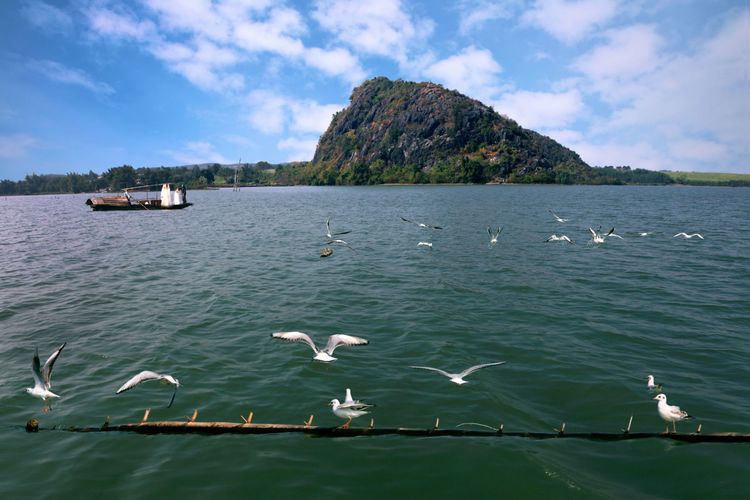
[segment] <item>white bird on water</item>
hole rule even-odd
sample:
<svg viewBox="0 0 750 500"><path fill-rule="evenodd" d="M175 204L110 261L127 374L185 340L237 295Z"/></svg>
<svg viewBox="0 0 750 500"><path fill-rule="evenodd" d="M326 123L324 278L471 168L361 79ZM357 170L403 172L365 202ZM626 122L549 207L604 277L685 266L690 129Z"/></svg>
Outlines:
<svg viewBox="0 0 750 500"><path fill-rule="evenodd" d="M668 424L670 421L673 425L673 431L676 432L676 422L686 419L690 419L694 418L678 406L667 404L667 398L664 393L660 393L651 399L658 401L657 408L659 415L667 424L665 432L669 434Z"/></svg>
<svg viewBox="0 0 750 500"><path fill-rule="evenodd" d="M347 346L365 345L370 344L368 340L361 338L344 334L335 334L330 336L324 349L319 350L309 335L305 333L296 331L290 332L278 332L271 334L272 338L293 342L299 341L307 343L315 353L314 360L325 362L331 362L337 360L332 355L335 349L340 345Z"/></svg>
<svg viewBox="0 0 750 500"><path fill-rule="evenodd" d="M684 232L680 232L680 233L674 235L673 238L678 237L682 237L688 239L690 239L694 237L699 237L702 241L704 238L701 234L697 233L692 234L688 234Z"/></svg>
<svg viewBox="0 0 750 500"><path fill-rule="evenodd" d="M602 235L599 227L596 231L589 227L589 231L591 232L592 236L592 242L596 244L600 244L604 243L606 237L613 233L615 228L611 228L609 232L605 235Z"/></svg>
<svg viewBox="0 0 750 500"><path fill-rule="evenodd" d="M432 249L433 244L430 242L428 242L420 241L417 246L420 247L424 246L429 248Z"/></svg>
<svg viewBox="0 0 750 500"><path fill-rule="evenodd" d="M490 246L493 246L498 243L498 239L502 231L503 227L498 227L497 231L493 231L491 227L489 225L487 228L488 233L490 237Z"/></svg>
<svg viewBox="0 0 750 500"><path fill-rule="evenodd" d="M174 386L174 390L167 408L171 407L175 398L177 390L180 387L179 380L170 375L157 373L152 371L145 370L132 377L116 391L116 395L131 389L143 382L157 380L164 384L169 384Z"/></svg>
<svg viewBox="0 0 750 500"><path fill-rule="evenodd" d="M51 385L51 374L53 366L56 360L67 343L63 343L57 350L53 352L42 366L41 365L38 353L38 348L35 348L35 352L32 363L32 371L34 382L34 387L25 389L28 394L43 400L43 413L47 413L48 409L52 409L47 404L48 398L59 398L60 396L50 391Z"/></svg>
<svg viewBox="0 0 750 500"><path fill-rule="evenodd" d="M548 238L545 242L565 241L571 244L575 243L566 235L557 236L555 233Z"/></svg>
<svg viewBox="0 0 750 500"><path fill-rule="evenodd" d="M441 230L444 229L440 226L433 225L412 221L403 217L400 217L402 221L414 224L421 228L428 229L432 229Z"/></svg>
<svg viewBox="0 0 750 500"><path fill-rule="evenodd" d="M551 210L548 211L553 215L557 222L564 223L568 221L569 221L569 219L563 218L560 217Z"/></svg>
<svg viewBox="0 0 750 500"><path fill-rule="evenodd" d="M647 389L652 392L660 392L662 389L662 384L657 384L656 385L655 380L653 375L648 375L647 378Z"/></svg>
<svg viewBox="0 0 750 500"><path fill-rule="evenodd" d="M468 383L464 378L476 371L483 368L491 366L501 365L505 363L505 360L500 362L495 362L476 365L469 368L459 373L449 373L440 369L431 367L421 366L409 366L412 368L435 371L449 378L451 382L460 385Z"/></svg>
<svg viewBox="0 0 750 500"><path fill-rule="evenodd" d="M375 406L352 398L351 390L347 387L345 400L342 404L338 399L332 399L328 405L331 406L333 414L340 418L348 419L346 423L341 426L342 429L347 429L353 420L370 412L368 410Z"/></svg>

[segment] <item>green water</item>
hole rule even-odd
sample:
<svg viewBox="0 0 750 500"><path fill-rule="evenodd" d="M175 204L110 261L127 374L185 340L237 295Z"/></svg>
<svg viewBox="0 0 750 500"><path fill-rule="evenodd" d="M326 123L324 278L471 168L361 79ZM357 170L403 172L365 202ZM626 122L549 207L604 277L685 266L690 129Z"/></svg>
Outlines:
<svg viewBox="0 0 750 500"><path fill-rule="evenodd" d="M609 443L569 440L377 437L326 439L299 435L239 436L144 436L124 434L24 433L23 423L35 416L44 427L135 422L151 407L151 420L182 419L198 408L200 421L237 421L252 410L255 422L300 423L314 413L316 425L340 425L326 404L350 386L356 397L375 404L375 426L429 427L439 416L442 428L473 421L517 431L550 431L564 421L569 432L618 432L633 414L633 432L659 432L665 428L645 387L645 375L653 373L669 398L699 419L678 424L679 430L750 432L750 259L746 250L750 225L750 189L735 188L494 186L411 186L346 188L266 188L187 193L194 206L182 211L92 213L81 195L0 198L0 495L6 498L67 497L160 498L221 496L287 497L419 497L692 498L749 496L750 445L680 444L658 439ZM337 349L335 364L315 363L307 346L271 340L271 332L301 329L320 342L334 332L369 338L370 346ZM40 402L22 391L32 384L30 365L35 345L43 358L65 340L68 344L55 366L52 389L63 397L43 416ZM170 389L152 383L116 396L115 389L143 368L171 373L183 384L169 410ZM419 364L457 371L475 364L503 360L507 364L478 371L459 387L437 374L408 367ZM333 257L320 259L327 216L354 249L334 245ZM588 227L600 225L623 236L598 247L588 244ZM498 244L491 249L486 226L505 226ZM542 243L551 234L564 232L578 244ZM432 232L401 221L400 216L445 227ZM680 231L701 233L706 240L671 238ZM571 220L557 224L548 209ZM432 250L416 246L419 241L433 242Z"/></svg>

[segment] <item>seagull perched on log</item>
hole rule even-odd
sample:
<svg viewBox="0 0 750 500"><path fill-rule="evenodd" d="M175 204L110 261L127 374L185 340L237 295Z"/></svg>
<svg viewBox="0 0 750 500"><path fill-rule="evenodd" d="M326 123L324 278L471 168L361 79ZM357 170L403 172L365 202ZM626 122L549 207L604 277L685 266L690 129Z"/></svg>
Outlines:
<svg viewBox="0 0 750 500"><path fill-rule="evenodd" d="M551 210L548 211L553 215L557 222L564 223L568 221L569 221L569 219L563 218L560 217Z"/></svg>
<svg viewBox="0 0 750 500"><path fill-rule="evenodd" d="M63 343L58 349L53 352L42 366L41 365L38 353L38 348L35 348L35 352L32 363L32 373L34 381L34 387L25 389L28 394L43 400L43 413L46 413L52 406L48 407L47 400L50 398L59 398L60 396L50 391L51 385L51 375L54 363L67 343Z"/></svg>
<svg viewBox="0 0 750 500"><path fill-rule="evenodd" d="M369 413L369 409L373 408L375 405L370 404L357 400L353 399L350 388L346 388L346 393L345 400L342 404L338 399L332 399L328 405L332 407L332 411L337 417L347 419L349 420L339 428L347 429L353 420L353 419Z"/></svg>
<svg viewBox="0 0 750 500"><path fill-rule="evenodd" d="M669 433L668 426L669 421L673 424L673 431L676 432L676 422L681 420L694 418L685 411L681 410L679 406L671 405L667 404L667 398L664 393L660 393L651 399L658 401L657 408L659 415L667 424L665 433Z"/></svg>
<svg viewBox="0 0 750 500"><path fill-rule="evenodd" d="M434 371L439 373L449 378L451 382L460 385L468 383L464 378L476 371L483 368L491 366L501 365L505 363L505 360L500 362L495 362L476 365L469 368L459 373L449 373L440 369L431 367L421 366L409 366L413 368Z"/></svg>
<svg viewBox="0 0 750 500"><path fill-rule="evenodd" d="M674 235L673 238L678 237L682 237L688 239L690 239L694 237L699 237L702 241L704 238L701 234L697 233L692 234L688 234L684 232L680 232L680 233Z"/></svg>
<svg viewBox="0 0 750 500"><path fill-rule="evenodd" d="M444 229L440 226L437 226L428 224L415 222L410 220L403 217L400 217L402 221L414 224L421 228L432 229L440 230Z"/></svg>
<svg viewBox="0 0 750 500"><path fill-rule="evenodd" d="M319 350L309 335L305 333L296 331L290 332L278 332L271 334L272 338L293 342L299 341L304 342L310 346L315 354L313 359L317 361L330 362L337 360L332 355L335 349L340 345L347 346L365 345L370 344L368 340L361 338L344 334L335 334L330 336L324 349Z"/></svg>
<svg viewBox="0 0 750 500"><path fill-rule="evenodd" d="M495 231L492 230L491 225L486 228L490 238L490 246L494 246L498 241L498 239L502 231L503 227L497 227L499 228Z"/></svg>
<svg viewBox="0 0 750 500"><path fill-rule="evenodd" d="M151 371L145 370L132 377L116 391L116 395L131 389L143 382L157 380L164 384L169 384L174 386L174 390L167 408L171 407L175 398L177 390L180 385L178 380L171 375L161 374Z"/></svg>

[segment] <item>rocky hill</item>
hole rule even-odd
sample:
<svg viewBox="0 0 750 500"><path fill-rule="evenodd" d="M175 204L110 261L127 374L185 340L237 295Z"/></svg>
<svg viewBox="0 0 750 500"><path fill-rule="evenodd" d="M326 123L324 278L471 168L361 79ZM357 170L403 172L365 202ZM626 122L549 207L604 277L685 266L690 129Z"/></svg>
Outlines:
<svg viewBox="0 0 750 500"><path fill-rule="evenodd" d="M366 81L353 90L349 106L336 114L326 132L321 136L311 166L322 183L329 183L332 174L344 183L372 183L370 176L376 176L378 182L405 181L391 176L417 175L416 181L423 182L428 178L435 182L485 182L490 181L567 182L566 175L573 183L593 170L582 161L578 154L545 136L524 128L480 102L433 83L416 83L379 77Z"/></svg>

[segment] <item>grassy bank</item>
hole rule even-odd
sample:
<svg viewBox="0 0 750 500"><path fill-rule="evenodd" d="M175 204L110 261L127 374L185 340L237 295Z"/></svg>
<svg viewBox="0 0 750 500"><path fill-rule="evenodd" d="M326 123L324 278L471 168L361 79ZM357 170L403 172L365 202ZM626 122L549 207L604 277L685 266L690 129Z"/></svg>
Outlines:
<svg viewBox="0 0 750 500"><path fill-rule="evenodd" d="M698 172L668 171L661 171L668 175L678 183L684 184L701 185L734 186L750 186L750 174L730 173Z"/></svg>

